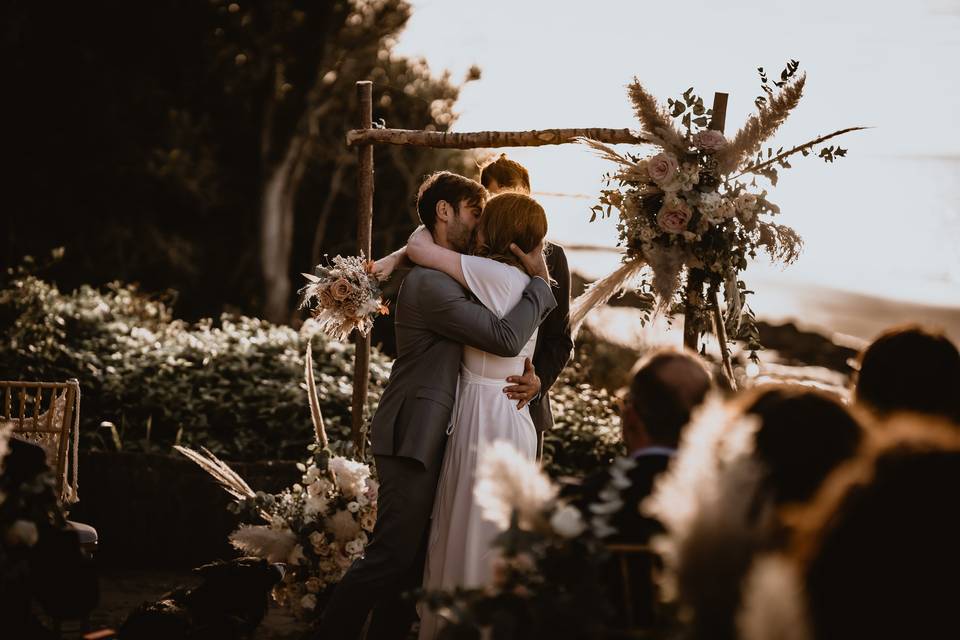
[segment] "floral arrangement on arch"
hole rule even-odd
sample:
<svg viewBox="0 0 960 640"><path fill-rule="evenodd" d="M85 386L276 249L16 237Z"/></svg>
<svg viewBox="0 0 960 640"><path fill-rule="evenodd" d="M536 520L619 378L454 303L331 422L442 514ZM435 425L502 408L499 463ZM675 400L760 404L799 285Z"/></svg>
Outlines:
<svg viewBox="0 0 960 640"><path fill-rule="evenodd" d="M815 153L827 163L846 155L846 148L822 145L826 140L864 127L842 129L785 150L761 147L778 130L802 96L806 74L798 73L799 63L791 60L773 83L760 67L762 95L756 99L757 110L731 139L710 128L712 113L691 88L663 108L636 78L629 88L629 95L644 130L640 134L644 141L660 149L651 155L622 154L596 140L580 139L619 167L605 177L606 186L592 212L591 221L618 211L619 245L625 247L624 265L575 301L571 313L572 323L579 323L592 307L601 304L648 265L653 276L643 275L639 288L658 311L667 310L671 315L683 301L699 331L708 329L708 305L722 291L726 304L725 328L730 336L747 338L750 349L759 348L752 314L745 303L748 288L738 276L761 250L785 266L797 260L802 248L802 238L791 228L773 221L781 211L755 178L764 177L771 187L777 184L779 170L792 167L788 159L798 153L805 156ZM687 290L680 289L685 269Z"/></svg>
<svg viewBox="0 0 960 640"><path fill-rule="evenodd" d="M277 494L255 492L228 466L206 450L200 453L181 446L174 447L211 474L235 500L228 508L246 521L228 537L232 545L245 554L288 565L281 583L274 588L273 595L276 601L302 620L318 617L332 591L354 561L362 557L376 521L378 486L367 463L332 454L325 431L313 374L312 350L309 344L306 352L305 377L310 407L317 440L308 446L309 457L297 467L303 473L301 482Z"/></svg>
<svg viewBox="0 0 960 640"><path fill-rule="evenodd" d="M389 313L388 307L383 302L378 279L372 273L373 263L362 254L358 256L336 256L329 266L317 265L313 274L301 274L310 282L299 290L301 301L299 308L308 308L322 331L335 340L346 341L353 330L358 330L361 335L367 335L371 329L375 318Z"/></svg>

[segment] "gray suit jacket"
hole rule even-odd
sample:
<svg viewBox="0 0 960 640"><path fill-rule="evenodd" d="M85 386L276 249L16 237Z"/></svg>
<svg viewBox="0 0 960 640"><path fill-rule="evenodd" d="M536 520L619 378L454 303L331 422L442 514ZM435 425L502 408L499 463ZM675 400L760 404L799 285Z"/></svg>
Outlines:
<svg viewBox="0 0 960 640"><path fill-rule="evenodd" d="M415 266L407 275L400 289L395 310L395 324L398 353L387 385L371 422L372 454L414 458L428 468L440 464L447 437L446 433L454 402L464 344L504 357L517 356L539 325L557 304L549 285L540 278L532 278L519 303L502 319L475 300L452 278L438 271Z"/></svg>

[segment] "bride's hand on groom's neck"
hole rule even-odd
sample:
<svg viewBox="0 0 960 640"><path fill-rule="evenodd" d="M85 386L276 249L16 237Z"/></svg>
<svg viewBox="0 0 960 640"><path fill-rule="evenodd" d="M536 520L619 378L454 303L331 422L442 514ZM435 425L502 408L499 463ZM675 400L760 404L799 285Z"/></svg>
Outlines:
<svg viewBox="0 0 960 640"><path fill-rule="evenodd" d="M549 274L543 250L543 242L541 241L528 253L524 253L515 243L511 243L510 250L517 256L527 273L532 277L539 277L549 284Z"/></svg>

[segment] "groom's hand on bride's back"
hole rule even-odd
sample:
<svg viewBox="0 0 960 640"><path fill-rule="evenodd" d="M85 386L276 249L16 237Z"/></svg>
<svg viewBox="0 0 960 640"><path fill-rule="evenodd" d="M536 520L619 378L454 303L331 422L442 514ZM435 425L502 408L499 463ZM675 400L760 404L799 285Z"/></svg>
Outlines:
<svg viewBox="0 0 960 640"><path fill-rule="evenodd" d="M511 243L510 248L513 253L519 258L526 272L532 277L539 277L549 284L549 274L543 250L543 242L541 241L528 253L524 253L515 243Z"/></svg>

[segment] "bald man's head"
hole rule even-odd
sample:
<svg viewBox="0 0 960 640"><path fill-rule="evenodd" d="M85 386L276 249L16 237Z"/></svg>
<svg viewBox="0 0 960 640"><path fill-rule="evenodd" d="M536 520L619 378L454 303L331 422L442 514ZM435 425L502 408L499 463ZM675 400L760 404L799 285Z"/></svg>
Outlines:
<svg viewBox="0 0 960 640"><path fill-rule="evenodd" d="M677 351L657 351L639 363L630 385L630 405L639 423L633 426L644 430L651 444L676 448L682 429L689 421L692 412L705 398L712 387L712 380L702 361L694 355ZM624 424L625 440L630 425Z"/></svg>

